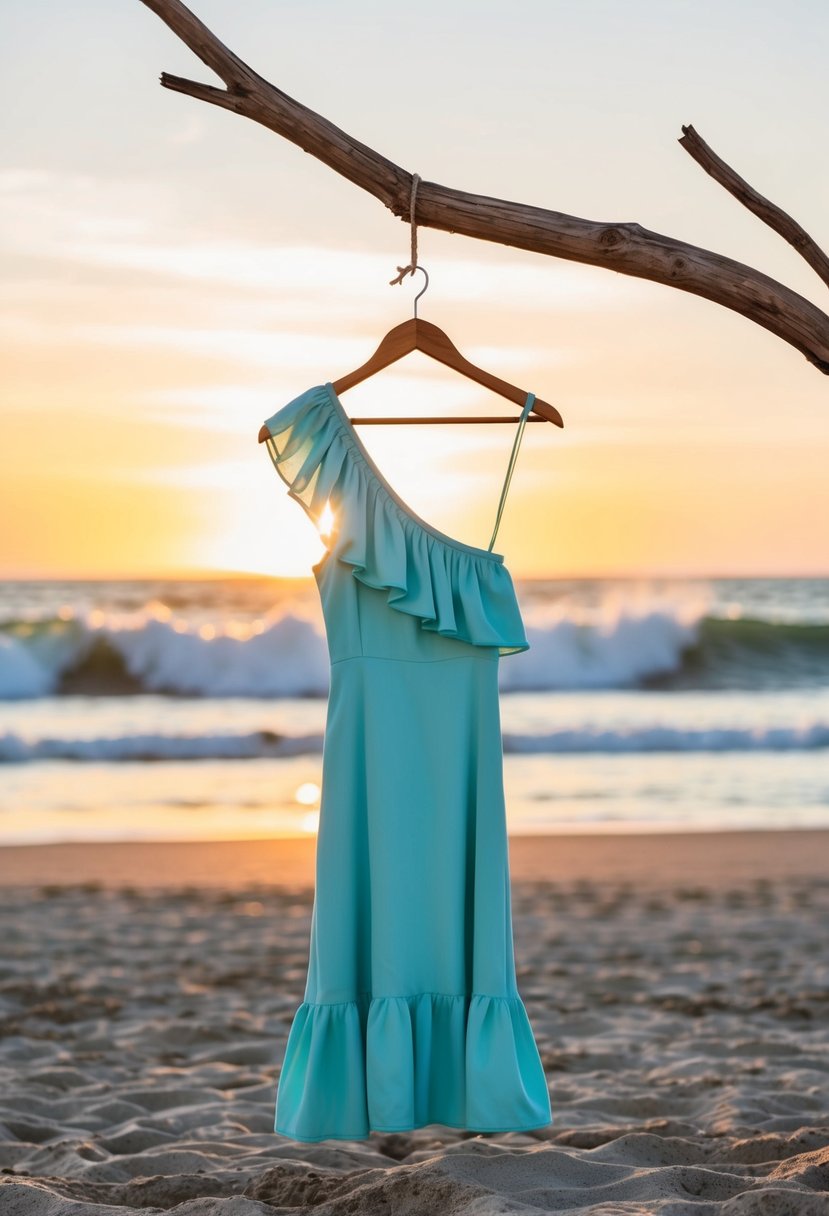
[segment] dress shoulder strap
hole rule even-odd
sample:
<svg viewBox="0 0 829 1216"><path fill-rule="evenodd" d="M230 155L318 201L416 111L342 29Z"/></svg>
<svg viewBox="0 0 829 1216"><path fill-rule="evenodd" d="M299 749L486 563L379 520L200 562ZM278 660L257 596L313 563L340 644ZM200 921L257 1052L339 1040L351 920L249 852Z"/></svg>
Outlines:
<svg viewBox="0 0 829 1216"><path fill-rule="evenodd" d="M512 475L520 442L522 437L527 418L535 400L535 394L528 393L527 399L522 409L505 479L502 489L493 532L487 549L491 551L495 541Z"/></svg>

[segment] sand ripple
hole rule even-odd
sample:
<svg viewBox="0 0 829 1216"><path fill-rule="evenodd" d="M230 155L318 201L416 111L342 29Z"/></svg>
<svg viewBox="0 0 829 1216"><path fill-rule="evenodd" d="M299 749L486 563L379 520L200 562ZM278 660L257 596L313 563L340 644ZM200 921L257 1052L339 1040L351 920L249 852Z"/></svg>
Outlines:
<svg viewBox="0 0 829 1216"><path fill-rule="evenodd" d="M829 974L825 936L829 915L829 881L799 878L708 888L702 885L639 889L629 884L514 882L517 974L550 1081L554 1124L531 1134L481 1135L431 1126L411 1133L373 1134L368 1141L302 1145L272 1132L275 1086L290 1021L304 987L311 905L309 889L252 885L243 890L106 888L90 884L0 889L0 1211L3 1216L68 1216L174 1212L179 1216L323 1215L394 1216L555 1212L615 1216L829 1216Z"/></svg>

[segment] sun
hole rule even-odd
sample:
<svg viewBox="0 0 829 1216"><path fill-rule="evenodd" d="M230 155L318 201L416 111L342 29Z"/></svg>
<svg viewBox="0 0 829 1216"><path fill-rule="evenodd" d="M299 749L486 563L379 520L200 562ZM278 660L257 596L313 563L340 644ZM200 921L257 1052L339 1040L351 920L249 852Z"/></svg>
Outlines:
<svg viewBox="0 0 829 1216"><path fill-rule="evenodd" d="M336 523L336 513L330 499L325 502L316 524L286 496L286 504L280 503L278 510L274 510L272 493L265 493L257 510L252 509L249 494L235 506L232 518L223 519L221 527L190 546L190 555L195 558L193 565L230 574L271 576L278 578L311 578L313 573L312 568L325 557Z"/></svg>

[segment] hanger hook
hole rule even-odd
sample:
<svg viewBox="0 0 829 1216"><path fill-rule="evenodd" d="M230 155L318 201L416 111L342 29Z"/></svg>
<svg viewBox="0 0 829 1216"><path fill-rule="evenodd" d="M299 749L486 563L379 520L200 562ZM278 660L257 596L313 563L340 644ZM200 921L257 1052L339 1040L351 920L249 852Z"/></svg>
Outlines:
<svg viewBox="0 0 829 1216"><path fill-rule="evenodd" d="M425 277L425 284L414 298L413 305L413 314L415 319L417 319L417 302L427 289L429 281L429 277L427 272L424 267L417 265L413 269L412 274L417 270L421 270Z"/></svg>

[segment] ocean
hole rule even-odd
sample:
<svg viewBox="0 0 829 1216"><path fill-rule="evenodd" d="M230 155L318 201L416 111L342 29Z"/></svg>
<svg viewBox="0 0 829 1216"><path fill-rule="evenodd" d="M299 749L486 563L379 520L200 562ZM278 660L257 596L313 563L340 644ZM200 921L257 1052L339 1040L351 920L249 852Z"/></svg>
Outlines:
<svg viewBox="0 0 829 1216"><path fill-rule="evenodd" d="M317 828L329 661L314 579L228 578L215 579L6 581L0 608L0 843L112 840L246 839L313 833ZM516 580L531 650L500 659L501 714L509 832L520 833L673 831L829 826L829 579L760 578Z"/></svg>

